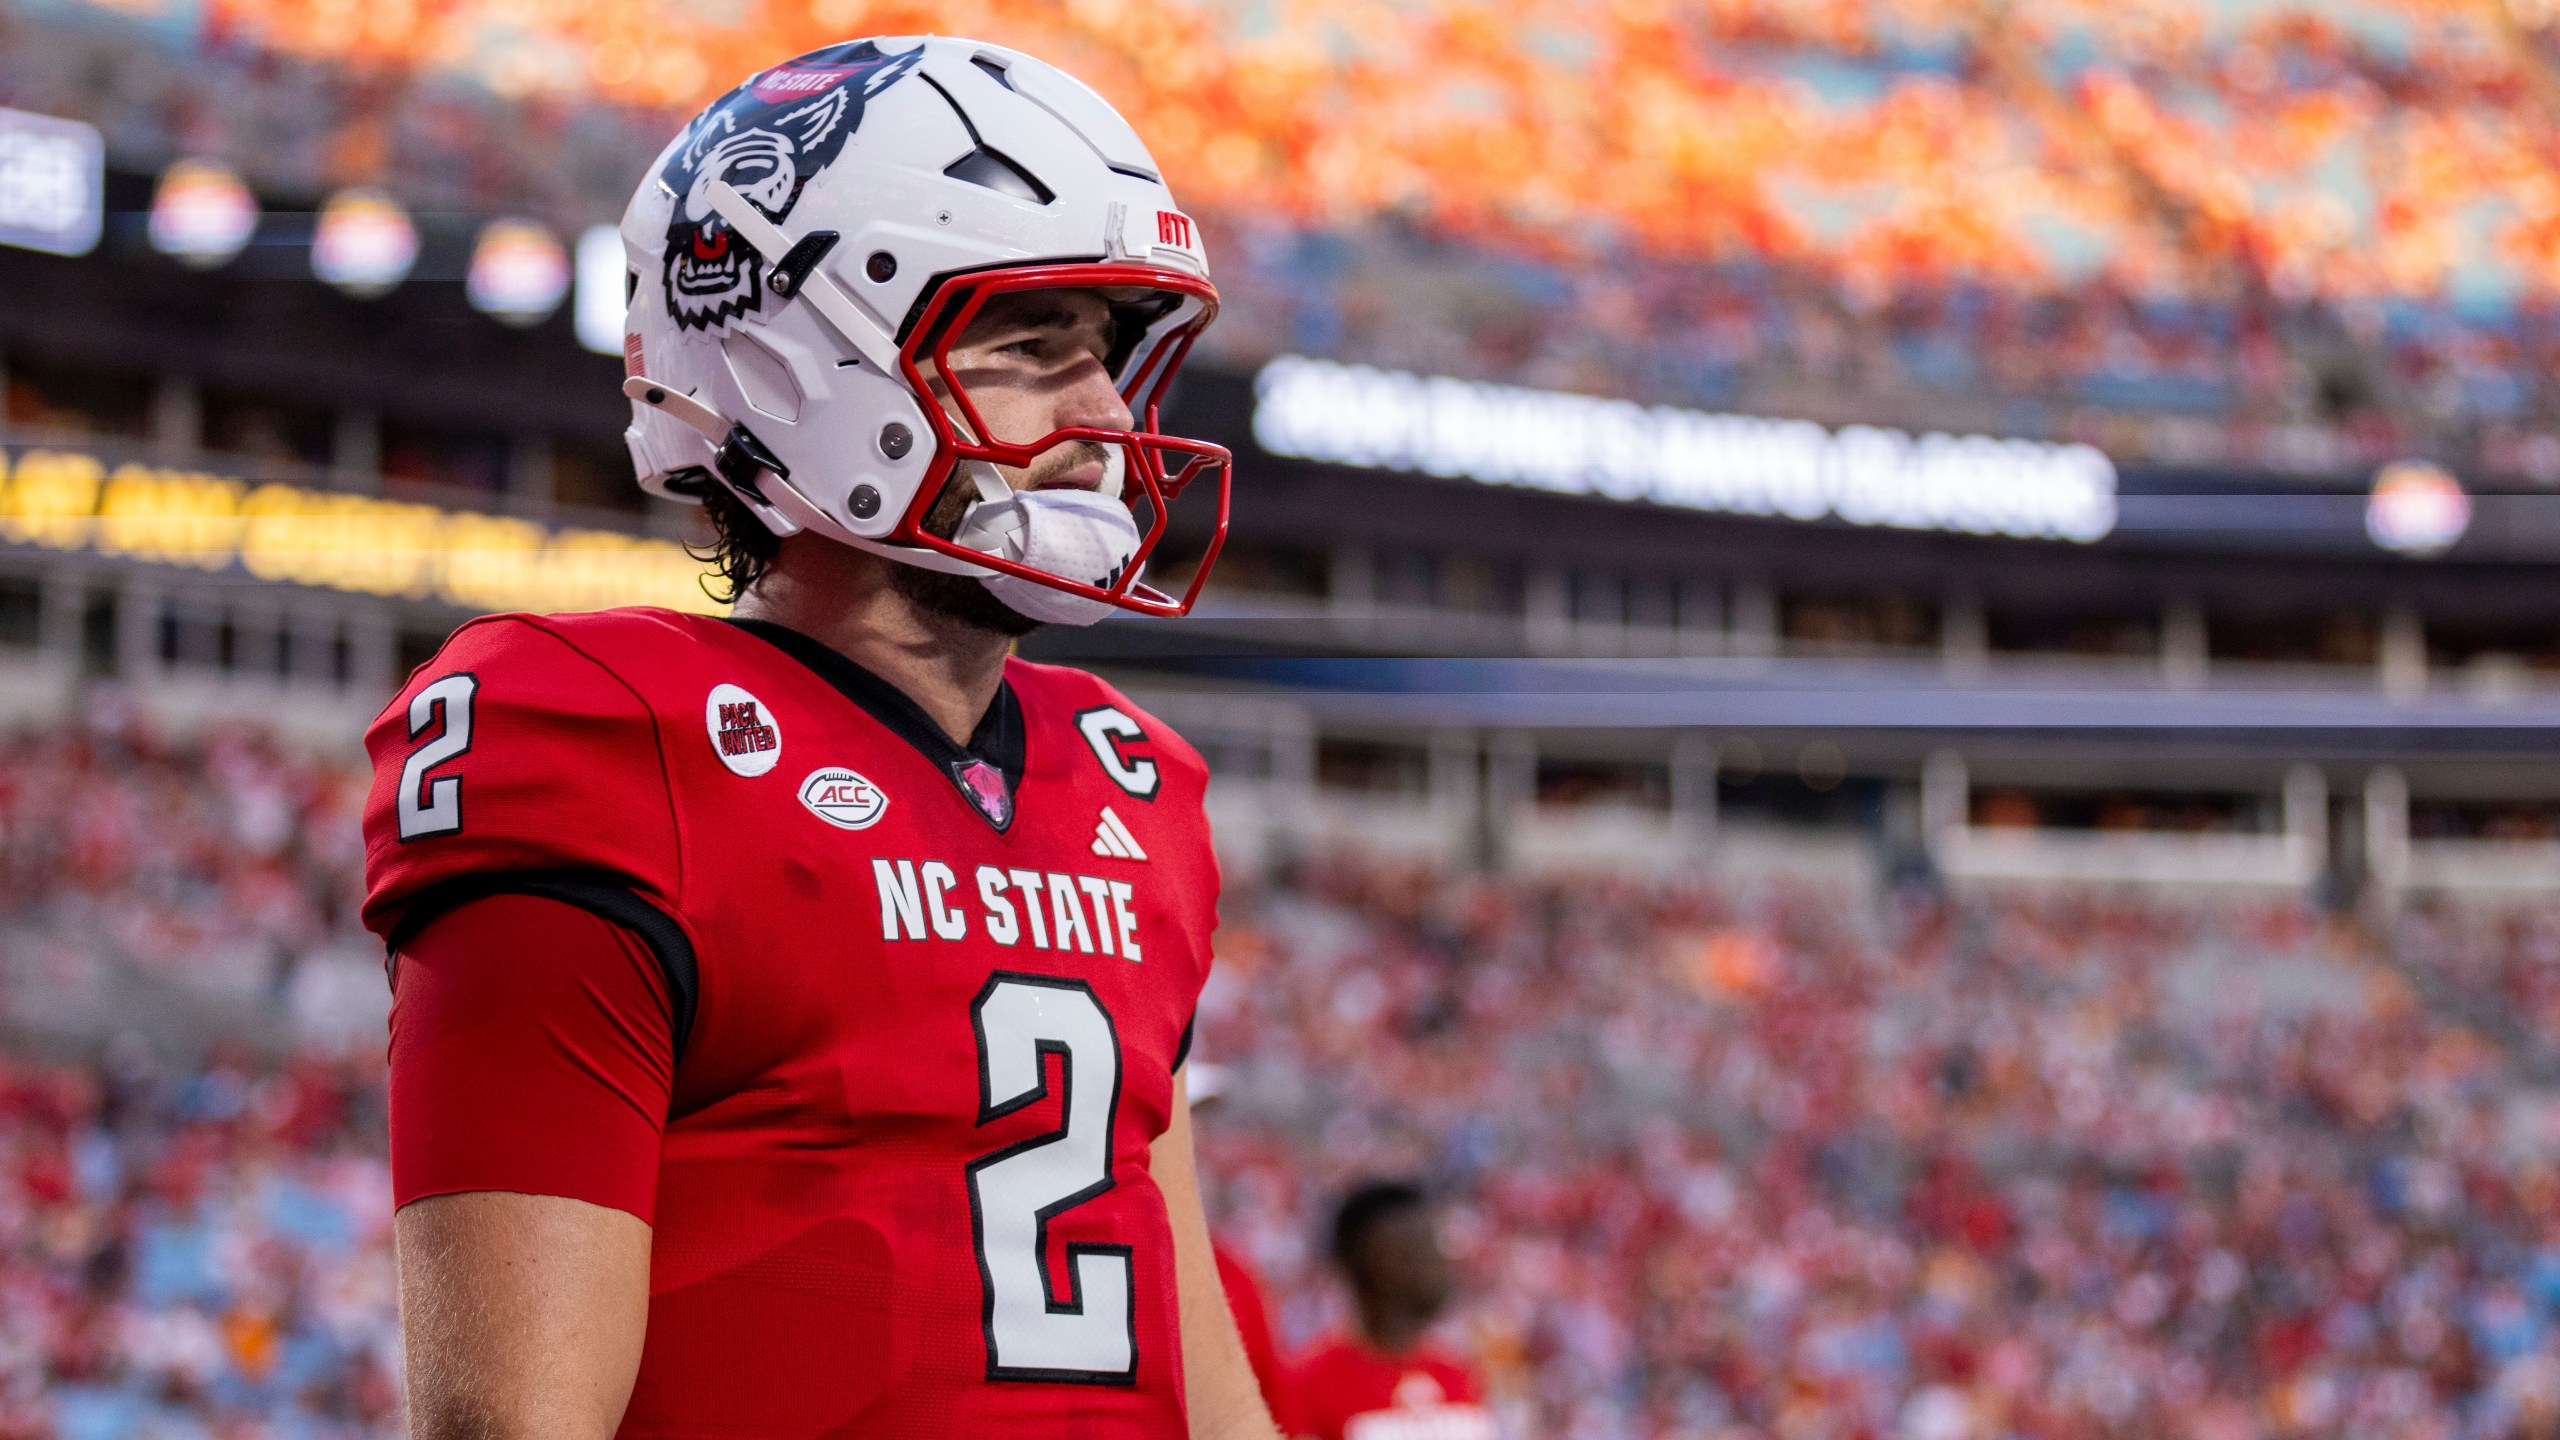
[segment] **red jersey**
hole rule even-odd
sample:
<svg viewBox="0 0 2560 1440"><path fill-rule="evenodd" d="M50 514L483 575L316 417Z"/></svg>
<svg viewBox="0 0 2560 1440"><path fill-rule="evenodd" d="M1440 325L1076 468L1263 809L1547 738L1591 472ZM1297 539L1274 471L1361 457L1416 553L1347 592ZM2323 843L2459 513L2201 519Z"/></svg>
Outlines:
<svg viewBox="0 0 2560 1440"><path fill-rule="evenodd" d="M986 722L964 747L946 738L903 693L820 644L775 625L626 610L562 617L492 617L463 626L373 725L366 919L394 951L393 1130L397 1201L474 1188L566 1195L631 1210L655 1227L645 1352L620 1433L629 1436L1178 1435L1185 1431L1171 1231L1150 1167L1208 964L1218 882L1201 804L1206 767L1183 741L1091 675L1012 660Z"/></svg>
<svg viewBox="0 0 2560 1440"><path fill-rule="evenodd" d="M1339 1338L1306 1356L1290 1380L1293 1415L1284 1422L1291 1434L1323 1440L1493 1440L1494 1425L1475 1377L1464 1364L1426 1346L1401 1356L1389 1356L1354 1338Z"/></svg>

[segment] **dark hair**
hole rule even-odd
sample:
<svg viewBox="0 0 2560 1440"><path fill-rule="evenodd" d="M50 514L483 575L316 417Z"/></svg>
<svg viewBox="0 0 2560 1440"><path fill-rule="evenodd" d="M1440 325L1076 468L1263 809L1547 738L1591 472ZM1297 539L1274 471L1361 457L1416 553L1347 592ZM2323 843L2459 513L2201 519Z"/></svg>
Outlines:
<svg viewBox="0 0 2560 1440"><path fill-rule="evenodd" d="M704 590L716 603L734 604L764 576L779 553L782 541L732 491L701 469L689 469L669 477L666 488L677 493L698 498L715 536L707 546L688 547L696 558L714 566L714 573L701 578Z"/></svg>
<svg viewBox="0 0 2560 1440"><path fill-rule="evenodd" d="M1383 1220L1408 1211L1427 1208L1428 1196L1419 1186L1408 1182L1391 1180L1369 1180L1354 1187L1341 1200L1335 1212L1331 1236L1331 1255L1335 1263L1347 1272L1356 1268L1359 1249L1370 1229Z"/></svg>

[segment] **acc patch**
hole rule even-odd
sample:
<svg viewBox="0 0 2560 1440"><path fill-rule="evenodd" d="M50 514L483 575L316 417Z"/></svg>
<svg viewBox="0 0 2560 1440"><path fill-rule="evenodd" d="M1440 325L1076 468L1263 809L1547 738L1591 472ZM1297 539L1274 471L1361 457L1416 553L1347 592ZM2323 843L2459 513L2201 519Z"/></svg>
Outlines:
<svg viewBox="0 0 2560 1440"><path fill-rule="evenodd" d="M885 792L856 771L831 765L814 771L805 778L799 790L799 801L819 818L838 828L858 831L876 824L889 806Z"/></svg>
<svg viewBox="0 0 2560 1440"><path fill-rule="evenodd" d="M706 701L706 729L716 755L731 772L745 778L768 774L779 762L781 745L778 727L757 698L737 685L724 683L713 688Z"/></svg>

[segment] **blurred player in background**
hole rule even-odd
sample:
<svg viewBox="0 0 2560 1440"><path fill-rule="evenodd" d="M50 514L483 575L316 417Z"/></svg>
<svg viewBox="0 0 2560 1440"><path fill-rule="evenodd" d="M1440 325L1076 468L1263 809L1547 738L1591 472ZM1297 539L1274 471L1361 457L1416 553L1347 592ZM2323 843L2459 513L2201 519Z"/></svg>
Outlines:
<svg viewBox="0 0 2560 1440"><path fill-rule="evenodd" d="M1348 1192L1337 1210L1331 1240L1333 1258L1352 1292L1358 1332L1320 1345L1294 1369L1289 1384L1290 1411L1280 1421L1292 1435L1322 1440L1491 1440L1494 1429L1481 1386L1470 1366L1428 1342L1428 1332L1455 1290L1452 1270L1439 1241L1435 1212L1421 1188L1401 1181L1371 1181Z"/></svg>

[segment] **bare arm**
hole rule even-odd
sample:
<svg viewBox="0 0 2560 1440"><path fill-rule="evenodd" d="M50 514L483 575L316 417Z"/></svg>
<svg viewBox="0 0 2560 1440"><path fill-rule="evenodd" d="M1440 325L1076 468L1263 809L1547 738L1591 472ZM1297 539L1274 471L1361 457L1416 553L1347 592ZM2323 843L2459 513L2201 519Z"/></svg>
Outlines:
<svg viewBox="0 0 2560 1440"><path fill-rule="evenodd" d="M501 1192L470 1192L421 1198L398 1211L396 1225L411 1437L420 1440L608 1440L621 1421L640 1361L647 1313L651 1229L624 1211L564 1198Z"/></svg>
<svg viewBox="0 0 2560 1440"><path fill-rule="evenodd" d="M1264 1404L1218 1274L1202 1204L1185 1095L1188 1075L1177 1071L1172 1122L1152 1146L1150 1168L1165 1199L1174 1240L1181 1340L1190 1434L1194 1440L1277 1440L1278 1431Z"/></svg>

